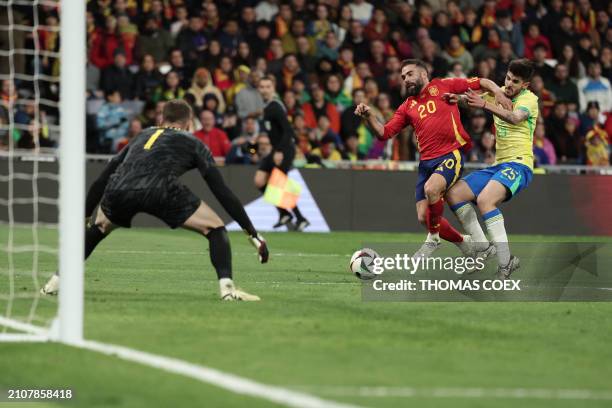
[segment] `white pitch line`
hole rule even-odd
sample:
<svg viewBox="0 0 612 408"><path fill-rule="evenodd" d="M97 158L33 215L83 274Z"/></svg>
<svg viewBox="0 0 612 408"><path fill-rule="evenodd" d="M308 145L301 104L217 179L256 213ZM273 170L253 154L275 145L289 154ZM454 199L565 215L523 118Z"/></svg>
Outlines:
<svg viewBox="0 0 612 408"><path fill-rule="evenodd" d="M138 250L101 250L93 252L95 253L138 254L154 254L177 255L203 255L209 253L204 251L167 251L159 250L161 251ZM349 259L350 255L319 253L271 253L271 256L288 257L340 257ZM233 252L234 255L251 255L251 253L241 252Z"/></svg>
<svg viewBox="0 0 612 408"><path fill-rule="evenodd" d="M276 386L264 384L242 377L204 366L198 365L177 359L153 354L121 346L85 340L72 345L78 347L127 360L160 369L168 372L185 376L228 390L234 393L264 399L287 407L304 408L359 408L358 406L327 400L302 392Z"/></svg>
<svg viewBox="0 0 612 408"><path fill-rule="evenodd" d="M298 390L336 397L374 397L378 398L395 397L446 398L483 398L528 399L567 400L612 400L612 390L564 389L543 389L521 388L431 388L371 386L296 386L291 388Z"/></svg>

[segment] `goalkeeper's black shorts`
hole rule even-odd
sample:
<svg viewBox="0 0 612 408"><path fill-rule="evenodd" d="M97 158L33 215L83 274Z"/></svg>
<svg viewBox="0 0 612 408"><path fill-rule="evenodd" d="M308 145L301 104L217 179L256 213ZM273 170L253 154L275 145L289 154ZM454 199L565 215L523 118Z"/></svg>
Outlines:
<svg viewBox="0 0 612 408"><path fill-rule="evenodd" d="M160 219L173 229L182 226L186 221L199 207L201 200L187 187L177 181L163 187L137 190L113 189L106 189L101 202L101 209L112 223L121 227L130 228L132 218L138 213L143 212L154 216Z"/></svg>

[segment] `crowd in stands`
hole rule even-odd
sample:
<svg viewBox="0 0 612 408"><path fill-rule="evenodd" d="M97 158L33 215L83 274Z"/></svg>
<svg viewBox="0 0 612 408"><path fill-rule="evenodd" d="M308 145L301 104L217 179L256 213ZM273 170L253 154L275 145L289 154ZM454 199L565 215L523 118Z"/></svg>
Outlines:
<svg viewBox="0 0 612 408"><path fill-rule="evenodd" d="M373 159L414 160L419 158L415 138L409 128L391 141L379 142L353 113L358 102L369 103L383 122L388 120L406 96L399 72L403 58L420 58L429 65L433 77L487 77L501 85L510 60L523 56L534 60L537 72L530 85L540 102L540 117L535 125L534 148L537 164L572 164L609 165L612 136L612 1L473 0L424 1L254 0L89 0L87 7L87 40L88 148L90 152L115 153L143 128L156 124L165 101L179 97L189 102L196 113L193 124L195 135L208 145L217 158L228 163L254 163L272 147L260 120L264 104L254 85L263 74L275 77L277 92L296 131L298 157L309 159L344 160ZM57 117L57 109L46 106L34 119L32 103L18 103L13 121L24 125L8 136L9 115L4 108L0 120L0 145L5 145L11 136L21 148L54 144L45 123ZM25 73L36 69L46 75L57 75L60 61L50 55L59 50L58 9L48 4L38 8L39 31L24 40L25 46L52 52L35 63L29 55L23 63ZM474 142L469 161L491 163L494 159L495 139L491 116L481 110L462 111L462 119ZM26 81L2 81L2 103L5 108L10 101L33 94ZM45 99L57 100L58 88L52 82L41 89ZM33 17L24 10L21 17L25 22Z"/></svg>

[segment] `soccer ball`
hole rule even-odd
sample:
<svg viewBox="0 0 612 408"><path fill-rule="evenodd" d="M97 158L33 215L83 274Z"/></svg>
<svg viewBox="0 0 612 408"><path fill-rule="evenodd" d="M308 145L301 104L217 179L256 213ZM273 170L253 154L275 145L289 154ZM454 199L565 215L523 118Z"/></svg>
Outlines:
<svg viewBox="0 0 612 408"><path fill-rule="evenodd" d="M379 273L375 273L373 269L374 259L379 258L379 255L372 249L368 248L364 248L357 251L352 255L349 265L349 270L357 277L362 280L370 280L379 275Z"/></svg>

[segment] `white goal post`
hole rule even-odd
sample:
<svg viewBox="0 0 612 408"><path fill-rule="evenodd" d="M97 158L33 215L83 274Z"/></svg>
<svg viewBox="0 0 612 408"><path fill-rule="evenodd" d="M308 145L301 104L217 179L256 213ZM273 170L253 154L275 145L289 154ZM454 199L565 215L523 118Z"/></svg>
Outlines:
<svg viewBox="0 0 612 408"><path fill-rule="evenodd" d="M59 311L59 340L68 343L77 343L83 341L84 291L84 260L85 184L85 150L86 54L86 2L83 0L69 1L61 10L61 25L60 29L61 45L60 110L60 134L59 225L59 268L60 274Z"/></svg>
<svg viewBox="0 0 612 408"><path fill-rule="evenodd" d="M0 50L0 56L8 62L7 73L2 75L2 80L10 80L12 84L16 80L29 81L33 84L34 96L22 100L17 97L8 102L8 124L0 122L0 129L8 134L8 152L1 152L7 164L0 175L0 179L7 187L7 199L0 200L7 209L8 219L0 220L9 241L3 242L0 254L6 256L6 268L1 272L8 276L7 293L0 293L0 299L7 300L8 307L0 309L0 342L46 341L51 340L76 345L83 343L84 293L84 256L85 198L85 152L86 130L85 126L86 84L86 1L22 0L0 0L0 13L7 13L1 28L9 45ZM57 77L51 78L40 71L39 57L53 53L41 50L39 45L38 30L47 26L37 20L40 6L60 7L60 53L59 104L55 104L59 109L59 149L52 156L58 161L59 169L58 185L59 195L57 201L58 219L57 231L59 250L38 244L38 201L48 204L43 197L38 197L37 183L49 175L38 174L38 165L34 165L30 175L16 172L14 165L24 153L16 150L17 143L13 139L13 131L27 130L27 126L14 123L13 116L19 103L33 103L35 107L35 123L39 123L39 105L54 106L52 102L40 99L39 81L57 82ZM36 265L40 251L58 255L57 266L61 277L56 317L51 320L33 319L38 303L39 278L44 285L45 277L38 277ZM36 236L34 244L28 247L16 245L17 235L14 230L18 228L13 213L13 206L31 202L33 209L31 232ZM28 319L10 312L13 300L33 299ZM32 180L32 198L13 197L13 185L23 180ZM15 67L15 56L33 56L33 73L16 72ZM15 288L16 277L20 274L30 275L34 283L27 294L17 293ZM31 8L33 17L32 24L26 25L14 20L13 10L17 8ZM20 270L13 258L17 254L23 256L26 252L32 255L33 271ZM30 33L34 39L34 49L28 49L14 42L15 34ZM41 153L38 142L35 148L27 153L34 163L50 155Z"/></svg>

